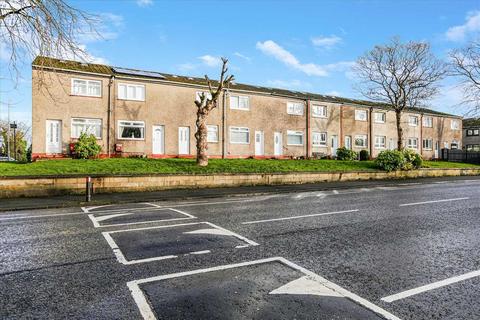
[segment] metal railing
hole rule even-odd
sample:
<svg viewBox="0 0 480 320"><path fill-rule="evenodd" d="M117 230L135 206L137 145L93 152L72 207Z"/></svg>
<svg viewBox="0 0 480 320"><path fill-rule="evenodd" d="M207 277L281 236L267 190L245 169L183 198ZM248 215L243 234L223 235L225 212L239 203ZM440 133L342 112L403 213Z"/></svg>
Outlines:
<svg viewBox="0 0 480 320"><path fill-rule="evenodd" d="M480 152L463 150L455 149L442 149L442 160L446 161L457 162L462 162L469 163L480 164Z"/></svg>

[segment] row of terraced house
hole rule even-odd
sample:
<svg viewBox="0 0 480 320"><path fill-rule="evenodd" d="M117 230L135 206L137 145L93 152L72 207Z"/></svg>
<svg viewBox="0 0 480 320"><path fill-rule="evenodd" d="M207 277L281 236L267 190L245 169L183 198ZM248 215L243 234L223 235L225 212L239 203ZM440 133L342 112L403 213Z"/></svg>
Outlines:
<svg viewBox="0 0 480 320"><path fill-rule="evenodd" d="M181 157L191 157L195 155L195 131L196 109L194 102L199 94L207 90L204 79L101 65L55 59L46 57L37 57L32 64L32 155L33 159L71 156L70 145L84 132L94 134L102 148L102 157L116 156ZM222 92L217 108L212 111L208 119L208 153L211 158L285 158L335 156L338 147L344 147L358 151L365 149L375 158L382 150L397 148L396 116L394 112L383 105L370 102L296 91L233 83ZM422 108L412 108L402 116L404 145L422 154L425 159L438 158L442 148L462 148L462 121L460 117Z"/></svg>

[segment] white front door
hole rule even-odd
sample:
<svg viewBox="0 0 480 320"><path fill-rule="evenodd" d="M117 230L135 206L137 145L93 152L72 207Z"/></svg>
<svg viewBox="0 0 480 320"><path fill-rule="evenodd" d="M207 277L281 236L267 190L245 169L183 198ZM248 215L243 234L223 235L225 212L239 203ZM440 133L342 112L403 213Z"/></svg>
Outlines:
<svg viewBox="0 0 480 320"><path fill-rule="evenodd" d="M351 136L345 136L345 148L350 149L352 149L352 143Z"/></svg>
<svg viewBox="0 0 480 320"><path fill-rule="evenodd" d="M281 156L282 154L283 145L282 142L282 134L279 132L275 132L274 135L274 156Z"/></svg>
<svg viewBox="0 0 480 320"><path fill-rule="evenodd" d="M165 152L164 141L164 126L160 125L154 125L152 128L153 135L152 140L152 154L157 155L164 154Z"/></svg>
<svg viewBox="0 0 480 320"><path fill-rule="evenodd" d="M46 120L46 154L51 154L62 153L62 129L61 131L62 126L62 122L59 120Z"/></svg>
<svg viewBox="0 0 480 320"><path fill-rule="evenodd" d="M394 140L395 139L391 138L389 140L389 148L390 150L394 150L395 149L395 145Z"/></svg>
<svg viewBox="0 0 480 320"><path fill-rule="evenodd" d="M264 135L263 131L255 131L255 156L263 156L264 154Z"/></svg>
<svg viewBox="0 0 480 320"><path fill-rule="evenodd" d="M332 145L331 143L332 151L332 155L335 156L336 156L336 152L338 147L338 136L336 135L332 135Z"/></svg>
<svg viewBox="0 0 480 320"><path fill-rule="evenodd" d="M190 138L189 127L179 127L178 132L178 149L179 149L178 153L181 154L190 154Z"/></svg>
<svg viewBox="0 0 480 320"><path fill-rule="evenodd" d="M439 142L438 140L435 144L434 158L437 159L439 158Z"/></svg>

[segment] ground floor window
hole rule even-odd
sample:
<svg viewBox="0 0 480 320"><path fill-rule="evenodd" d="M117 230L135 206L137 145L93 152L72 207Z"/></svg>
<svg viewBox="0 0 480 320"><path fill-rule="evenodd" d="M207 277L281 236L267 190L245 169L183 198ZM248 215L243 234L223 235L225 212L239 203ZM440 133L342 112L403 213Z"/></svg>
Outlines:
<svg viewBox="0 0 480 320"><path fill-rule="evenodd" d="M428 150L432 150L433 148L433 140L431 139L423 139L423 149Z"/></svg>
<svg viewBox="0 0 480 320"><path fill-rule="evenodd" d="M312 142L313 146L327 146L327 133L325 132L313 132L312 135Z"/></svg>
<svg viewBox="0 0 480 320"><path fill-rule="evenodd" d="M454 141L451 143L451 149L458 149L458 142Z"/></svg>
<svg viewBox="0 0 480 320"><path fill-rule="evenodd" d="M216 125L207 125L207 142L215 143L218 142L218 126Z"/></svg>
<svg viewBox="0 0 480 320"><path fill-rule="evenodd" d="M480 152L480 144L467 144L466 146L466 150L469 151Z"/></svg>
<svg viewBox="0 0 480 320"><path fill-rule="evenodd" d="M355 138L354 143L355 147L363 147L361 148L367 147L367 135L356 135Z"/></svg>
<svg viewBox="0 0 480 320"><path fill-rule="evenodd" d="M408 138L407 143L407 147L411 149L418 149L418 139L416 138Z"/></svg>
<svg viewBox="0 0 480 320"><path fill-rule="evenodd" d="M245 127L230 127L230 143L235 144L249 144L250 142L249 128Z"/></svg>
<svg viewBox="0 0 480 320"><path fill-rule="evenodd" d="M101 139L102 133L102 119L76 118L71 118L71 138L80 138L81 133L85 133L89 135L92 134L98 139Z"/></svg>
<svg viewBox="0 0 480 320"><path fill-rule="evenodd" d="M287 144L290 145L296 145L300 146L303 145L303 132L301 131L295 131L287 130Z"/></svg>
<svg viewBox="0 0 480 320"><path fill-rule="evenodd" d="M145 122L141 121L122 121L122 120L118 122L118 138L120 139L143 140L145 137Z"/></svg>
<svg viewBox="0 0 480 320"><path fill-rule="evenodd" d="M386 136L375 136L375 148L380 149L384 149L386 146Z"/></svg>

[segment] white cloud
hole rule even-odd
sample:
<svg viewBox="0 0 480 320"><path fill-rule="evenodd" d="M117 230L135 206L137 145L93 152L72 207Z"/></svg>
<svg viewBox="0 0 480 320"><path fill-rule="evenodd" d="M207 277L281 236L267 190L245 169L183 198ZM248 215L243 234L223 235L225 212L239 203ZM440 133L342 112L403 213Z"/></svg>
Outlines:
<svg viewBox="0 0 480 320"><path fill-rule="evenodd" d="M311 39L313 45L317 47L321 47L326 49L330 49L342 42L342 38L339 37L335 35L330 35L332 36L323 36L315 37Z"/></svg>
<svg viewBox="0 0 480 320"><path fill-rule="evenodd" d="M143 7L147 7L153 5L153 0L137 0L136 3L138 6Z"/></svg>
<svg viewBox="0 0 480 320"><path fill-rule="evenodd" d="M108 40L112 40L117 38L120 31L124 26L123 16L110 13L101 13L95 21L94 21L92 26L86 25L81 26L78 32L79 35L77 41L84 43L88 43L101 41Z"/></svg>
<svg viewBox="0 0 480 320"><path fill-rule="evenodd" d="M245 60L249 62L251 61L251 58L242 54L238 52L235 52L234 55Z"/></svg>
<svg viewBox="0 0 480 320"><path fill-rule="evenodd" d="M465 19L465 23L461 25L451 27L446 31L445 36L448 40L453 41L463 41L467 36L471 34L480 32L480 11L473 11L468 13Z"/></svg>
<svg viewBox="0 0 480 320"><path fill-rule="evenodd" d="M284 88L287 89L298 88L302 89L311 88L312 86L310 83L295 79L286 81L284 80L274 79L276 80L269 80L266 82L267 86L272 87Z"/></svg>
<svg viewBox="0 0 480 320"><path fill-rule="evenodd" d="M308 75L315 76L327 76L328 72L321 66L313 63L302 64L295 56L273 41L272 40L268 40L264 42L257 42L256 47L258 49L267 55L272 56L286 65L303 72Z"/></svg>
<svg viewBox="0 0 480 320"><path fill-rule="evenodd" d="M216 57L211 55L203 55L205 56L198 57L204 64L210 67L216 67L221 65L222 63L220 57Z"/></svg>

